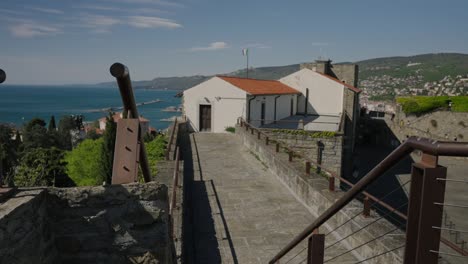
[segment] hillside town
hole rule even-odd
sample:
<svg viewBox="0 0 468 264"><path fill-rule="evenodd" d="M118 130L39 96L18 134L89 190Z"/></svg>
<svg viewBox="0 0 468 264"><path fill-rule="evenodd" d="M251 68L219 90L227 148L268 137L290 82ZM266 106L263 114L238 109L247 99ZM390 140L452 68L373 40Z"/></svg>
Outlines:
<svg viewBox="0 0 468 264"><path fill-rule="evenodd" d="M468 95L468 72L466 75L446 76L440 80L431 82L423 82L423 75L412 75L405 77L394 77L384 74L367 78L360 81L360 87L363 91L363 95L368 97L372 100L391 99L398 96L420 95L431 96L442 96L446 95L451 96Z"/></svg>

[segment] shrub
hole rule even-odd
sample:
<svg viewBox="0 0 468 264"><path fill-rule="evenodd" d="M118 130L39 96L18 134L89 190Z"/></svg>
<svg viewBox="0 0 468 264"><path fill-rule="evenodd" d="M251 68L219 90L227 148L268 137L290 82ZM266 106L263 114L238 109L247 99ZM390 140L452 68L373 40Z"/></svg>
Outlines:
<svg viewBox="0 0 468 264"><path fill-rule="evenodd" d="M68 164L66 165L67 173L77 186L92 186L101 185L106 179L102 172L101 167L102 147L104 143L103 137L95 140L91 139L86 139L79 144L75 149L66 153L65 160Z"/></svg>
<svg viewBox="0 0 468 264"><path fill-rule="evenodd" d="M437 121L433 119L431 120L430 121L431 125L435 128L437 127Z"/></svg>
<svg viewBox="0 0 468 264"><path fill-rule="evenodd" d="M226 131L231 133L235 133L235 127L226 127L225 130Z"/></svg>
<svg viewBox="0 0 468 264"><path fill-rule="evenodd" d="M459 121L459 123L458 124L463 127L466 128L466 123L465 125L464 121Z"/></svg>

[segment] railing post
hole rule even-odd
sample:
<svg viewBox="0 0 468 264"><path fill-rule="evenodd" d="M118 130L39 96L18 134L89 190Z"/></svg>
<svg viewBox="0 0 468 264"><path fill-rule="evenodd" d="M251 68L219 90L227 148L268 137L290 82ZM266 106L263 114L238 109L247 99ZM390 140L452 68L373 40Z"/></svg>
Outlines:
<svg viewBox="0 0 468 264"><path fill-rule="evenodd" d="M363 216L367 218L370 217L370 211L371 209L370 200L368 196L365 196L365 197L363 201Z"/></svg>
<svg viewBox="0 0 468 264"><path fill-rule="evenodd" d="M290 151L288 153L288 158L289 162L292 162L293 160L293 153L294 152Z"/></svg>
<svg viewBox="0 0 468 264"><path fill-rule="evenodd" d="M265 145L269 145L269 137L267 137L269 136L265 137Z"/></svg>
<svg viewBox="0 0 468 264"><path fill-rule="evenodd" d="M305 164L306 168L305 171L306 169L306 174L310 175L311 165L311 164L308 160Z"/></svg>
<svg viewBox="0 0 468 264"><path fill-rule="evenodd" d="M428 155L424 153L420 163L413 164L412 169L411 183L409 199L407 227L406 228L406 245L404 259L404 264L437 264L441 232L440 228L442 223L443 213L443 206L434 203L444 203L445 187L445 181L447 168L437 165L437 156Z"/></svg>
<svg viewBox="0 0 468 264"><path fill-rule="evenodd" d="M260 139L261 138L261 134L260 131L257 131L257 139Z"/></svg>
<svg viewBox="0 0 468 264"><path fill-rule="evenodd" d="M280 144L278 143L276 143L276 147L275 150L277 154L279 152Z"/></svg>
<svg viewBox="0 0 468 264"><path fill-rule="evenodd" d="M325 238L324 234L313 234L309 237L308 244L307 264L323 264L324 262L324 246Z"/></svg>
<svg viewBox="0 0 468 264"><path fill-rule="evenodd" d="M254 133L254 129L255 128L251 127L251 132L252 136Z"/></svg>
<svg viewBox="0 0 468 264"><path fill-rule="evenodd" d="M334 192L335 190L335 178L333 176L329 176L329 191Z"/></svg>
<svg viewBox="0 0 468 264"><path fill-rule="evenodd" d="M317 141L317 170L316 170L318 174L321 172L322 158L323 153L324 145L321 141Z"/></svg>

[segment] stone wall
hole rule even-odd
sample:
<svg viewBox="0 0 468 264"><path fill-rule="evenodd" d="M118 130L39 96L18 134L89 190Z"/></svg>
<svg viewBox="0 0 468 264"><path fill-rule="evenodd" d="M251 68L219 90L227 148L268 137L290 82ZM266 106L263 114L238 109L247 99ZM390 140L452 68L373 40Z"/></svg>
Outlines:
<svg viewBox="0 0 468 264"><path fill-rule="evenodd" d="M58 253L51 230L51 226L47 219L46 193L42 188L28 191L25 190L13 196L6 202L0 205L0 263L30 264L31 263L52 263L57 259Z"/></svg>
<svg viewBox="0 0 468 264"><path fill-rule="evenodd" d="M301 154L306 158L316 162L318 161L318 151L319 147L322 148L322 164L324 168L340 176L341 176L342 152L343 136L338 134L332 137L324 137L316 138L312 137L308 134L300 135L289 134L283 131L283 132L267 129L262 129L262 132L268 134L270 139L283 143L296 152Z"/></svg>
<svg viewBox="0 0 468 264"><path fill-rule="evenodd" d="M397 133L402 135L427 137L442 140L447 140L468 141L468 114L464 113L447 111L437 111L420 116L412 115L406 115L401 111L397 111L396 117L392 121L387 114L385 119L391 128Z"/></svg>
<svg viewBox="0 0 468 264"><path fill-rule="evenodd" d="M167 186L158 183L153 182L145 184L116 185L103 187L53 188L37 190L33 193L22 190L0 207L1 216L0 221L0 242L2 253L0 257L0 263L173 263L173 247L169 236L168 205Z"/></svg>
<svg viewBox="0 0 468 264"><path fill-rule="evenodd" d="M243 128L238 128L235 133L240 136L246 148L255 153L259 158L280 181L317 217L326 211L333 203L343 195L342 191L329 192L328 187L328 181L321 176L314 174L308 175L304 173L304 164L299 162L288 162L288 157L286 153L276 153L274 144L265 145L264 140L258 140L256 135L252 135ZM363 230L343 240L342 244L347 246L350 249L361 245L395 228L395 226L386 220L382 219L370 225L379 216L373 211L370 218L359 216L348 222L335 231L332 236L327 236L327 244L334 239L344 238L355 231L360 229L367 225ZM371 243L359 247L354 253L358 258L365 259L386 251L399 247L404 243L404 232L398 230L394 230L391 235L380 238ZM320 228L321 233L327 233L347 221L356 214L362 211L363 205L355 199L336 214ZM402 263L403 248L383 255L378 258L367 261L367 263Z"/></svg>

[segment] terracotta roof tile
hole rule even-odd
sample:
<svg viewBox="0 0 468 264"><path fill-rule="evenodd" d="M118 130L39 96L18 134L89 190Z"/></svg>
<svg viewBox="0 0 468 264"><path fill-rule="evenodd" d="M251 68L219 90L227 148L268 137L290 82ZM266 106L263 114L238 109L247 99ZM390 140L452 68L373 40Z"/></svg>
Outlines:
<svg viewBox="0 0 468 264"><path fill-rule="evenodd" d="M334 81L339 83L343 85L349 89L357 93L360 93L362 90L351 85L343 82L335 78L325 74L319 72L315 72Z"/></svg>
<svg viewBox="0 0 468 264"><path fill-rule="evenodd" d="M297 94L301 93L297 90L284 84L279 81L273 80L262 80L242 78L235 77L221 76L216 76L243 90L252 95L264 95L287 94Z"/></svg>

